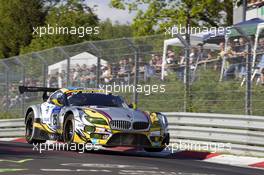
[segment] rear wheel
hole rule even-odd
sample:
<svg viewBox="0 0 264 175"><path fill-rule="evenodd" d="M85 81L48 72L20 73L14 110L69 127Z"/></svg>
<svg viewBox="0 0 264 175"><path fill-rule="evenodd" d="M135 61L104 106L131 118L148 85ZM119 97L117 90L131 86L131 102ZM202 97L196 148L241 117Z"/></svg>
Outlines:
<svg viewBox="0 0 264 175"><path fill-rule="evenodd" d="M33 139L34 129L33 125L34 121L34 112L32 111L27 115L26 120L26 131L25 135L26 141L30 144L45 143L46 141L47 140L43 140Z"/></svg>

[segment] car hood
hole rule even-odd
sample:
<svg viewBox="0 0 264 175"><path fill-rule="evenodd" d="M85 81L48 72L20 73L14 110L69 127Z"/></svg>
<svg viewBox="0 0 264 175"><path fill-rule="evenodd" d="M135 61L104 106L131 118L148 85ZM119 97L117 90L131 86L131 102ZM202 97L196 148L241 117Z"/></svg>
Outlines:
<svg viewBox="0 0 264 175"><path fill-rule="evenodd" d="M131 108L129 108L111 107L90 107L85 109L91 110L91 109L95 110L100 113L104 115L112 120L120 120L134 122L140 121L141 122L149 122L147 115L142 112L142 111L130 109Z"/></svg>

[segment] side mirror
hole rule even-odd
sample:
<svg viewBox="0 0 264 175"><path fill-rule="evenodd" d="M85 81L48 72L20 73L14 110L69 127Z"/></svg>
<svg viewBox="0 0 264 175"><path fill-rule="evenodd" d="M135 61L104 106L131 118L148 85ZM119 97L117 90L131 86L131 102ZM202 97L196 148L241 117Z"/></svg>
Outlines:
<svg viewBox="0 0 264 175"><path fill-rule="evenodd" d="M137 109L137 107L135 103L132 103L128 105L130 107L128 108Z"/></svg>
<svg viewBox="0 0 264 175"><path fill-rule="evenodd" d="M56 99L51 99L51 103L52 103L57 106L63 106L63 104Z"/></svg>

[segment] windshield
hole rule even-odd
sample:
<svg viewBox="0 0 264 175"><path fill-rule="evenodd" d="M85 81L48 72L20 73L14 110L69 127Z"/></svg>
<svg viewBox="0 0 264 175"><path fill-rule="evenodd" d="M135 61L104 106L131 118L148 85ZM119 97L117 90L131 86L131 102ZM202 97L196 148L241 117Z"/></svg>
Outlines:
<svg viewBox="0 0 264 175"><path fill-rule="evenodd" d="M127 107L126 103L118 96L108 95L104 94L88 93L78 93L76 94L71 94L67 97L69 105L76 106L98 106L115 107Z"/></svg>

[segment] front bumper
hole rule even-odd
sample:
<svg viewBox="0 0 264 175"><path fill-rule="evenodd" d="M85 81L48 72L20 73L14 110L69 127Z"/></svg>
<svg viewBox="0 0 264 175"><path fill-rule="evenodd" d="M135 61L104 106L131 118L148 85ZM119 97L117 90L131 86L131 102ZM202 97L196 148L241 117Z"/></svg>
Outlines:
<svg viewBox="0 0 264 175"><path fill-rule="evenodd" d="M106 146L135 146L139 147L140 146L145 147L149 147L151 146L151 142L150 141L147 137L147 136L143 134L133 133L116 133L118 134L113 134L111 138L107 141Z"/></svg>
<svg viewBox="0 0 264 175"><path fill-rule="evenodd" d="M75 133L74 140L75 143L91 143L96 145L109 146L113 147L114 146L123 146L144 147L162 147L169 143L169 133L165 133L159 130L160 131L154 131L134 132L132 131L128 132L117 130L111 130L109 131L97 133L88 133L84 131L78 132ZM93 137L96 136L98 137Z"/></svg>

